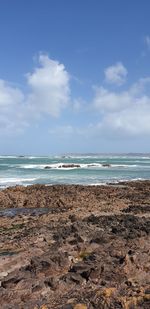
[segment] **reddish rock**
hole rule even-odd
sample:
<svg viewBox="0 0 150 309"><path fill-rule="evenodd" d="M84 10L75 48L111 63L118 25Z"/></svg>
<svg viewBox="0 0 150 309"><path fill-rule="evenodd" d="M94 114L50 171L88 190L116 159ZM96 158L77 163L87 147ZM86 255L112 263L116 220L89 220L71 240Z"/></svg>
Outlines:
<svg viewBox="0 0 150 309"><path fill-rule="evenodd" d="M73 185L67 186L63 185L51 186L36 185L27 187L19 187L10 188L0 191L0 218L1 222L0 233L0 296L2 309L16 308L33 309L78 309L112 309L123 308L146 309L150 308L149 277L150 263L149 265L150 229L149 210L150 202L150 181L124 183L120 186L81 186Z"/></svg>

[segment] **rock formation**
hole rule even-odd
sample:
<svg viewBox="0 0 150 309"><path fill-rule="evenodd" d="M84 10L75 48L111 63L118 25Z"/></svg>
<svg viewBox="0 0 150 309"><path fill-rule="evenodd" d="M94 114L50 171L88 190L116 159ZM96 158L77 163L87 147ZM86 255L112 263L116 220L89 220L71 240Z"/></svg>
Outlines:
<svg viewBox="0 0 150 309"><path fill-rule="evenodd" d="M81 186L73 185L67 186L63 185L51 186L37 185L26 187L16 187L6 189L0 192L0 217L1 223L0 230L1 234L0 245L0 297L2 309L105 309L115 309L119 308L130 309L150 309L150 279L149 275L150 269L150 223L149 219L150 209L150 181L139 182L123 183L117 186Z"/></svg>

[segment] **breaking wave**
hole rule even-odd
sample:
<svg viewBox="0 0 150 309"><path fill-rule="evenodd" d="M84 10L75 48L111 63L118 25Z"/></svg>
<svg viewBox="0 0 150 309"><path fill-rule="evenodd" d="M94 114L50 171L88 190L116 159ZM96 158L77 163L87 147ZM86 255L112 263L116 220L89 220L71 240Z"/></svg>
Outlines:
<svg viewBox="0 0 150 309"><path fill-rule="evenodd" d="M26 169L46 169L44 170L57 169L67 170L76 169L81 169L94 168L92 169L99 168L131 168L138 167L138 165L134 164L126 165L128 164L118 164L100 163L88 163L84 164L72 163L54 163L52 164L26 164L22 165L22 164L16 166L17 168Z"/></svg>

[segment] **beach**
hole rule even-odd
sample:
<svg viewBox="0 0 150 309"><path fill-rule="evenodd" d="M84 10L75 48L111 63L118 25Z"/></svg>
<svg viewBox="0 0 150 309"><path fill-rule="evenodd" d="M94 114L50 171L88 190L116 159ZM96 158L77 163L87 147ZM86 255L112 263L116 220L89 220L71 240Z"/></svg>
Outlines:
<svg viewBox="0 0 150 309"><path fill-rule="evenodd" d="M150 235L150 180L142 181L123 181L119 184L114 183L94 186L70 184L65 185L61 184L48 186L40 184L10 187L0 191L0 228L1 232L0 249L0 290L1 308L6 309L28 309L32 308L37 309L93 309L98 308L103 309L107 308L114 309L121 308L128 309L133 308L150 309L150 279L149 275L150 269Z"/></svg>

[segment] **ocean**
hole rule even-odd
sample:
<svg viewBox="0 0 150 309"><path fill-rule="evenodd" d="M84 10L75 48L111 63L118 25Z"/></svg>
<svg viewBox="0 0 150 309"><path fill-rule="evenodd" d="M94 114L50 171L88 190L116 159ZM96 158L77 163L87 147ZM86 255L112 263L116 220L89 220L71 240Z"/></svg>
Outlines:
<svg viewBox="0 0 150 309"><path fill-rule="evenodd" d="M72 184L97 185L110 183L117 183L121 181L141 180L150 179L150 154L116 154L118 155L110 154L83 154L79 155L48 156L0 156L0 189L10 186L20 185L43 184L49 185L56 184Z"/></svg>

